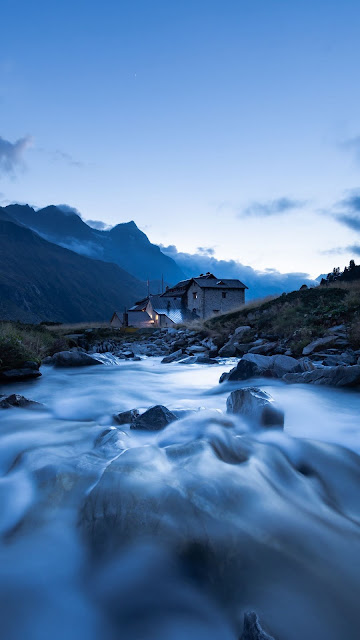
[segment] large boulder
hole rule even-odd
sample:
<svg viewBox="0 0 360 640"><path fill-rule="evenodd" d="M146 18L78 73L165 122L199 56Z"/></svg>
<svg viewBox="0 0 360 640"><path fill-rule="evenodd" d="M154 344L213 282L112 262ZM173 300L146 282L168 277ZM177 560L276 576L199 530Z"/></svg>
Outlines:
<svg viewBox="0 0 360 640"><path fill-rule="evenodd" d="M283 427L284 423L284 413L277 405L271 395L257 387L249 387L236 390L231 393L227 400L227 412L230 413L240 415L249 422L258 426L269 427Z"/></svg>
<svg viewBox="0 0 360 640"><path fill-rule="evenodd" d="M14 407L23 408L32 408L39 407L42 405L34 401L30 400L25 397L21 395L16 394L12 394L6 397L0 397L0 408L5 409Z"/></svg>
<svg viewBox="0 0 360 640"><path fill-rule="evenodd" d="M98 365L103 364L101 361L86 353L81 351L64 351L56 353L52 356L52 363L57 367L77 367Z"/></svg>
<svg viewBox="0 0 360 640"><path fill-rule="evenodd" d="M139 415L139 411L136 409L132 409L130 410L121 412L113 416L115 423L119 425L131 424L135 422Z"/></svg>
<svg viewBox="0 0 360 640"><path fill-rule="evenodd" d="M257 614L254 612L249 612L244 614L244 623L243 632L241 636L240 640L274 640L274 638L265 632L262 628L259 622Z"/></svg>
<svg viewBox="0 0 360 640"><path fill-rule="evenodd" d="M161 362L164 363L171 363L176 361L179 360L184 357L184 355L182 349L179 349L169 355L164 357Z"/></svg>
<svg viewBox="0 0 360 640"><path fill-rule="evenodd" d="M300 373L289 373L284 376L283 380L289 383L304 383L318 385L323 385L341 387L356 387L360 386L360 365L354 365L352 366L328 366L317 368L312 371L308 371Z"/></svg>
<svg viewBox="0 0 360 640"><path fill-rule="evenodd" d="M303 371L302 365L294 358L279 354L271 356L267 356L256 354L245 354L235 367L228 373L222 374L219 382L245 380L252 378L265 377L282 378L286 373L299 372Z"/></svg>
<svg viewBox="0 0 360 640"><path fill-rule="evenodd" d="M318 351L322 351L324 348L328 348L332 346L347 346L348 342L346 339L335 334L314 340L303 348L302 355L306 356Z"/></svg>
<svg viewBox="0 0 360 640"><path fill-rule="evenodd" d="M18 369L13 369L0 372L0 382L2 383L24 381L30 379L34 379L39 377L42 375L39 370L26 366L22 368Z"/></svg>
<svg viewBox="0 0 360 640"><path fill-rule="evenodd" d="M150 431L158 431L163 429L172 422L178 419L176 415L164 406L160 405L152 407L136 418L134 422L131 425L131 429L145 430Z"/></svg>

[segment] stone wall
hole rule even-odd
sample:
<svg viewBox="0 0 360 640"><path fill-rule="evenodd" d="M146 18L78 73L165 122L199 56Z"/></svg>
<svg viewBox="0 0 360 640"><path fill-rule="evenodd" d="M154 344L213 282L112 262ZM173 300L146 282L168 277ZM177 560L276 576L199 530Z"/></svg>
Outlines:
<svg viewBox="0 0 360 640"><path fill-rule="evenodd" d="M206 318L212 316L217 311L219 314L228 312L242 305L245 301L245 291L241 289L214 289L205 289L194 283L190 287L187 294L187 305L189 310L192 311L195 309L197 314L202 318ZM226 298L222 296L223 292L226 292ZM194 300L194 292L198 296Z"/></svg>

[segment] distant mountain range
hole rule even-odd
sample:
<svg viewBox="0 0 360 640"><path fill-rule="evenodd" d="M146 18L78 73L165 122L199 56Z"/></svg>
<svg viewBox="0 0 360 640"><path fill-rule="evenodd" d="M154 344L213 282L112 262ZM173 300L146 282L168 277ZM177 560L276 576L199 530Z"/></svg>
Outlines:
<svg viewBox="0 0 360 640"><path fill-rule="evenodd" d="M235 260L218 260L212 254L201 253L189 254L178 252L174 245L162 248L152 243L133 221L119 224L108 230L98 230L87 224L76 211L65 205L51 206L36 210L28 205L13 204L0 208L0 319L19 320L26 322L49 320L67 322L109 320L113 311L128 307L146 295L149 280L151 293L160 293L162 285L172 285L180 280L210 271L220 277L241 279L249 288L247 300L258 297L297 289L305 282L310 285L315 284L305 274L297 273L281 274L271 269L261 273Z"/></svg>
<svg viewBox="0 0 360 640"><path fill-rule="evenodd" d="M116 265L90 258L50 243L28 228L12 221L6 211L0 210L0 319L35 323L47 320L65 322L96 321L109 321L114 310L122 310L146 295L146 285Z"/></svg>
<svg viewBox="0 0 360 640"><path fill-rule="evenodd" d="M47 240L83 255L100 260L114 263L131 274L138 279L144 281L148 280L161 282L162 277L169 284L174 284L185 277L184 273L172 258L164 254L157 245L152 244L144 233L140 230L133 221L117 225L106 231L94 229L85 223L77 213L69 208L63 209L58 206L51 206L35 211L31 206L15 204L4 207L3 211L15 221L24 225L37 233Z"/></svg>

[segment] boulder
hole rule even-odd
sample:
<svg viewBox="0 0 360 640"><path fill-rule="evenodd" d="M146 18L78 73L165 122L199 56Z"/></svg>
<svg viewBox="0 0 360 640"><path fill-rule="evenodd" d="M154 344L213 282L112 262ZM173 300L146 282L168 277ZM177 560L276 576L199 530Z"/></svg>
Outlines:
<svg viewBox="0 0 360 640"><path fill-rule="evenodd" d="M164 429L169 424L177 419L176 415L164 406L160 405L152 407L136 418L134 422L131 425L131 429L145 430L150 431L158 431Z"/></svg>
<svg viewBox="0 0 360 640"><path fill-rule="evenodd" d="M12 407L25 408L33 408L37 406L40 407L40 403L30 400L25 397L21 395L16 394L12 394L6 397L0 397L0 408L7 409Z"/></svg>
<svg viewBox="0 0 360 640"><path fill-rule="evenodd" d="M52 363L57 367L73 367L90 366L103 364L102 362L93 357L86 353L77 351L64 351L56 353L52 356Z"/></svg>
<svg viewBox="0 0 360 640"><path fill-rule="evenodd" d="M255 377L265 377L282 378L286 373L303 371L301 364L296 359L289 356L278 354L271 356L267 356L256 354L246 354L230 372L222 375L219 382L229 381L246 380Z"/></svg>
<svg viewBox="0 0 360 640"><path fill-rule="evenodd" d="M129 424L134 423L137 418L139 415L139 411L136 409L132 409L130 410L121 412L113 416L115 422L120 425Z"/></svg>
<svg viewBox="0 0 360 640"><path fill-rule="evenodd" d="M241 340L245 334L252 330L250 326L240 326L236 328L234 332L234 335L236 335L238 340Z"/></svg>
<svg viewBox="0 0 360 640"><path fill-rule="evenodd" d="M0 382L4 383L9 382L15 382L22 381L39 377L42 375L39 370L39 365L36 365L36 368L29 366L25 366L19 369L13 369L0 372Z"/></svg>
<svg viewBox="0 0 360 640"><path fill-rule="evenodd" d="M263 344L255 345L256 346L250 348L248 352L249 353L253 353L263 355L267 355L277 351L278 345L279 347L278 342L264 342Z"/></svg>
<svg viewBox="0 0 360 640"><path fill-rule="evenodd" d="M205 364L209 365L214 364L218 364L217 360L213 359L206 355L196 355L198 356L193 355L195 356L190 356L181 360L179 360L179 364Z"/></svg>
<svg viewBox="0 0 360 640"><path fill-rule="evenodd" d="M282 379L288 383L304 383L318 385L323 385L341 387L355 387L360 386L360 365L354 365L352 366L326 366L301 373L288 373Z"/></svg>
<svg viewBox="0 0 360 640"><path fill-rule="evenodd" d="M304 356L312 354L313 352L320 351L325 347L329 347L332 345L344 345L348 344L347 341L335 335L332 335L316 339L306 346L303 349L302 353Z"/></svg>
<svg viewBox="0 0 360 640"><path fill-rule="evenodd" d="M284 413L276 404L272 396L259 388L255 387L250 387L236 390L231 393L227 400L227 412L240 415L253 424L265 427L283 427L284 423Z"/></svg>
<svg viewBox="0 0 360 640"><path fill-rule="evenodd" d="M257 614L254 612L249 612L244 614L244 621L243 632L241 636L240 640L274 640L274 638L265 632L262 628L259 622Z"/></svg>

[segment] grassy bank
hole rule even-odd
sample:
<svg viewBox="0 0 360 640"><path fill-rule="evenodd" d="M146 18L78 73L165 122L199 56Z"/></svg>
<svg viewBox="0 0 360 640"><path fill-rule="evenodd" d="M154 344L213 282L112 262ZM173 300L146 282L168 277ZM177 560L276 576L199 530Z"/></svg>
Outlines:
<svg viewBox="0 0 360 640"><path fill-rule="evenodd" d="M327 328L340 324L347 324L351 346L355 349L360 349L360 281L346 283L341 283L296 291L271 299L260 301L255 301L230 313L214 317L204 322L204 328L220 343L224 343L229 335L237 327L243 325L251 326L254 334L265 337L287 340L290 348L296 353L301 353L303 348L315 338L323 335Z"/></svg>

